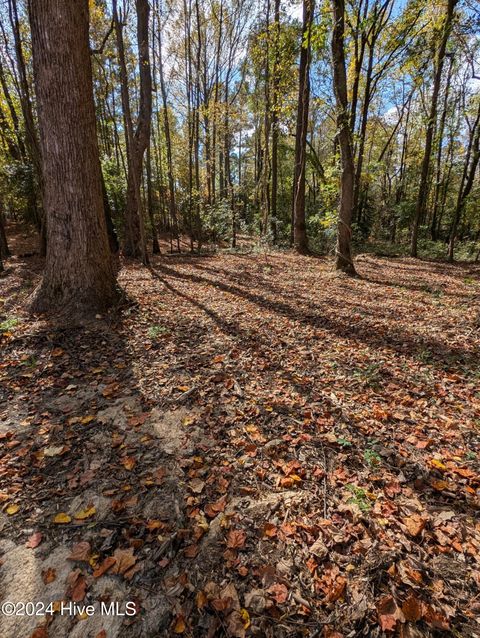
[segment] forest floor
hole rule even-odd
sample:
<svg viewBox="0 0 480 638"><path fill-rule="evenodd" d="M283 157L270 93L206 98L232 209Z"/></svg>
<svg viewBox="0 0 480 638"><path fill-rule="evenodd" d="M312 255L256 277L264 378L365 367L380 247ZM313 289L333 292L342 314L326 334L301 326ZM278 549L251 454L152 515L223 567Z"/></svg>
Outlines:
<svg viewBox="0 0 480 638"><path fill-rule="evenodd" d="M329 260L286 253L157 256L150 269L123 262L119 280L128 297L118 309L83 323L67 325L29 317L23 308L42 271L38 256L20 256L28 237L12 237L15 254L0 277L0 427L1 449L0 484L0 589L3 600L53 603L50 616L0 616L0 635L30 638L203 637L330 638L361 636L480 636L480 445L480 266L358 256L358 280L333 274ZM100 603L118 603L120 612L128 600L135 604L135 616L108 615ZM89 617L86 604L94 604L96 613Z"/></svg>

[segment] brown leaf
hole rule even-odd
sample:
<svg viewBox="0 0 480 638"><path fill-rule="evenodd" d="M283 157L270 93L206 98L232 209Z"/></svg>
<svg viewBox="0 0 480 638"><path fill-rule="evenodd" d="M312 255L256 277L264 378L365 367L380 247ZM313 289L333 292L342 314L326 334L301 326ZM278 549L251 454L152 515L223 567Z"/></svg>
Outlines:
<svg viewBox="0 0 480 638"><path fill-rule="evenodd" d="M125 550L120 549L116 549L114 553L114 557L116 561L115 565L111 573L123 575L134 566L137 560L133 553L133 548L129 548Z"/></svg>
<svg viewBox="0 0 480 638"><path fill-rule="evenodd" d="M68 560L88 562L90 559L91 547L89 542L83 541L75 544L70 555L69 554Z"/></svg>
<svg viewBox="0 0 480 638"><path fill-rule="evenodd" d="M226 541L227 548L234 549L238 549L244 547L246 539L246 535L245 531L241 530L230 530L227 537L227 543Z"/></svg>
<svg viewBox="0 0 480 638"><path fill-rule="evenodd" d="M48 633L46 627L37 627L33 632L30 637L31 638L48 638Z"/></svg>
<svg viewBox="0 0 480 638"><path fill-rule="evenodd" d="M71 591L71 600L74 602L81 602L85 597L87 586L86 578L81 574L77 579Z"/></svg>
<svg viewBox="0 0 480 638"><path fill-rule="evenodd" d="M233 610L228 616L226 620L227 627L229 636L232 636L232 638L245 638L246 632L244 620L240 611L238 610Z"/></svg>
<svg viewBox="0 0 480 638"><path fill-rule="evenodd" d="M185 632L186 628L186 626L184 618L181 614L180 616L178 616L175 622L174 629L174 633L177 634L181 634Z"/></svg>
<svg viewBox="0 0 480 638"><path fill-rule="evenodd" d="M402 612L401 612L392 596L386 596L379 601L377 605L377 610L380 627L384 631L394 631L399 620L403 622L405 620Z"/></svg>
<svg viewBox="0 0 480 638"><path fill-rule="evenodd" d="M94 570L93 575L96 578L98 578L108 571L116 562L116 560L114 557L110 556L111 557L106 557L98 568Z"/></svg>
<svg viewBox="0 0 480 638"><path fill-rule="evenodd" d="M223 496L217 501L213 503L207 504L205 508L205 513L208 517L212 518L216 517L219 513L224 511L226 506L226 496Z"/></svg>
<svg viewBox="0 0 480 638"><path fill-rule="evenodd" d="M327 596L327 600L330 602L334 602L340 598L343 594L345 590L347 582L343 576L337 576L336 580L334 581L333 586Z"/></svg>
<svg viewBox="0 0 480 638"><path fill-rule="evenodd" d="M121 459L121 461L122 465L129 471L130 471L134 468L136 464L136 460L135 457L130 456L126 456Z"/></svg>
<svg viewBox="0 0 480 638"><path fill-rule="evenodd" d="M265 523L263 527L263 536L269 538L274 538L277 534L277 526L272 523Z"/></svg>
<svg viewBox="0 0 480 638"><path fill-rule="evenodd" d="M56 580L56 570L50 567L43 571L42 572L42 579L44 583L44 584L48 584Z"/></svg>
<svg viewBox="0 0 480 638"><path fill-rule="evenodd" d="M412 622L417 622L422 617L423 613L423 606L422 601L415 596L413 592L411 592L404 602L402 606L402 611L404 615L406 620Z"/></svg>
<svg viewBox="0 0 480 638"><path fill-rule="evenodd" d="M194 558L197 556L199 549L198 545L194 544L190 544L192 545L187 546L184 551L184 556L188 558Z"/></svg>
<svg viewBox="0 0 480 638"><path fill-rule="evenodd" d="M198 478L194 478L189 482L189 486L192 491L196 494L200 494L203 490L205 486L205 482Z"/></svg>
<svg viewBox="0 0 480 638"><path fill-rule="evenodd" d="M413 537L418 536L423 530L425 526L427 521L418 514L413 514L413 515L403 520L404 523L407 528L409 534Z"/></svg>

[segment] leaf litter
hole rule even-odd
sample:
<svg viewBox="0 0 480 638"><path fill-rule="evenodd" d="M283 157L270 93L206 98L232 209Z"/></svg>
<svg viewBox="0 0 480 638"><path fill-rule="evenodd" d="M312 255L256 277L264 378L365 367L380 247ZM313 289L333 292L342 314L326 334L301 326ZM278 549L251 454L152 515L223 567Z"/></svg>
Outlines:
<svg viewBox="0 0 480 638"><path fill-rule="evenodd" d="M1 281L4 312L20 318L13 331L2 338L0 435L2 442L1 508L2 533L42 561L55 547L67 547L66 563L42 572L48 587L58 586L60 570L64 600L91 600L103 583L117 582L126 599L135 600L140 613L108 627L73 618L65 636L80 622L91 635L122 636L303 637L479 635L480 602L479 446L480 424L479 330L475 320L480 286L465 286L466 272L478 282L479 267L360 256L357 266L363 278L352 280L332 275L327 260L274 253L267 255L172 256L156 258L150 271L132 263L124 264L119 278L129 297L122 307L91 322L64 327L22 315L22 297L12 297L12 278L21 276L21 265ZM29 627L27 635L57 636L60 619L54 615ZM25 357L34 357L35 366L24 367Z"/></svg>

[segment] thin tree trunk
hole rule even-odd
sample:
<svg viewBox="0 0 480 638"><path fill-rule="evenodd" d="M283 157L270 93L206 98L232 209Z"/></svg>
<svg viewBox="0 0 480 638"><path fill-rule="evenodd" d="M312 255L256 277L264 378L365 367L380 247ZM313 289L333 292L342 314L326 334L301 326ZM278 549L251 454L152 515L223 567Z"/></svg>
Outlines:
<svg viewBox="0 0 480 638"><path fill-rule="evenodd" d="M5 222L3 204L3 202L0 198L0 256L4 259L10 256L11 254L9 249L7 237L5 229Z"/></svg>
<svg viewBox="0 0 480 638"><path fill-rule="evenodd" d="M420 223L424 216L428 192L428 179L435 123L436 119L438 99L447 43L451 31L455 8L458 0L447 0L447 7L442 35L436 58L436 66L434 76L433 88L426 136L424 152L422 161L419 187L413 224L410 253L412 257L417 257L418 249L418 235Z"/></svg>
<svg viewBox="0 0 480 638"><path fill-rule="evenodd" d="M300 54L299 73L299 86L296 130L294 176L293 181L293 214L294 236L294 248L298 253L305 254L309 252L306 228L305 203L305 189L306 155L310 93L310 86L311 32L314 10L314 0L304 0L303 5L302 45Z"/></svg>
<svg viewBox="0 0 480 638"><path fill-rule="evenodd" d="M43 257L46 253L46 222L43 210L43 192L44 188L42 170L42 161L39 141L34 121L31 97L21 39L19 20L16 0L9 0L9 13L14 39L16 56L16 63L19 77L20 93L20 104L24 121L26 145L32 162L38 190L38 204L35 202L35 213L38 217L38 223L40 235L40 252Z"/></svg>
<svg viewBox="0 0 480 638"><path fill-rule="evenodd" d="M480 158L480 102L479 104L477 114L470 136L470 142L465 162L461 183L458 194L452 227L450 232L448 252L448 261L453 263L454 257L454 249L457 230L469 195L473 186L476 173Z"/></svg>
<svg viewBox="0 0 480 638"><path fill-rule="evenodd" d="M352 275L356 274L352 256L351 244L352 232L351 227L354 199L354 164L352 138L349 122L347 83L345 63L344 36L345 4L344 0L332 0L333 16L332 51L333 79L337 110L337 126L342 168L336 251L336 269L341 270L346 273Z"/></svg>
<svg viewBox="0 0 480 638"><path fill-rule="evenodd" d="M443 109L441 114L437 137L438 142L438 146L436 164L436 174L435 183L434 200L430 230L432 242L437 240L437 222L440 199L442 168L442 162L443 140L445 125L448 108L449 96L452 73L453 65L453 55L451 58L447 76L444 96Z"/></svg>
<svg viewBox="0 0 480 638"><path fill-rule="evenodd" d="M134 129L130 102L123 36L123 26L117 10L117 0L113 0L113 12L120 71L120 80L125 129L126 133L128 174L127 181L126 222L125 228L124 251L126 255L134 257L141 257L143 263L148 265L148 260L141 193L142 170L144 154L149 142L150 135L152 104L152 82L149 55L149 40L148 36L149 8L148 0L136 0L137 26L137 39L139 59L140 95L140 102L136 128Z"/></svg>
<svg viewBox="0 0 480 638"><path fill-rule="evenodd" d="M278 155L279 121L278 113L279 105L279 92L280 38L280 0L275 0L274 9L274 55L272 91L272 119L271 123L272 129L271 191L271 224L273 243L277 242L278 211L277 210L278 184Z"/></svg>
<svg viewBox="0 0 480 638"><path fill-rule="evenodd" d="M154 213L154 208L152 186L151 154L150 144L147 148L146 175L147 183L147 208L151 226L152 238L152 254L159 254L160 251Z"/></svg>

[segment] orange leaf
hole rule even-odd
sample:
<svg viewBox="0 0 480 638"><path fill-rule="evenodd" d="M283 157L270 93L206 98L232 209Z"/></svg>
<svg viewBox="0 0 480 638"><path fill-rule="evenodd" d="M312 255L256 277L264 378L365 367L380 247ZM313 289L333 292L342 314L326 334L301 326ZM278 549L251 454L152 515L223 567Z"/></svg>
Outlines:
<svg viewBox="0 0 480 638"><path fill-rule="evenodd" d="M93 572L93 577L98 578L108 571L116 562L116 559L110 556L110 557L105 558L99 567Z"/></svg>
<svg viewBox="0 0 480 638"><path fill-rule="evenodd" d="M246 539L246 535L245 531L241 530L230 530L227 537L227 543L226 541L227 548L234 549L238 549L244 547Z"/></svg>
<svg viewBox="0 0 480 638"><path fill-rule="evenodd" d="M288 591L287 587L283 584L277 583L272 584L267 590L268 593L272 595L275 601L279 604L285 603L288 597Z"/></svg>
<svg viewBox="0 0 480 638"><path fill-rule="evenodd" d="M44 583L44 584L48 584L56 580L56 570L50 567L44 571L42 571L42 579Z"/></svg>
<svg viewBox="0 0 480 638"><path fill-rule="evenodd" d="M178 616L176 620L174 628L174 632L177 634L181 634L185 632L186 628L185 620L184 620L183 616Z"/></svg>

